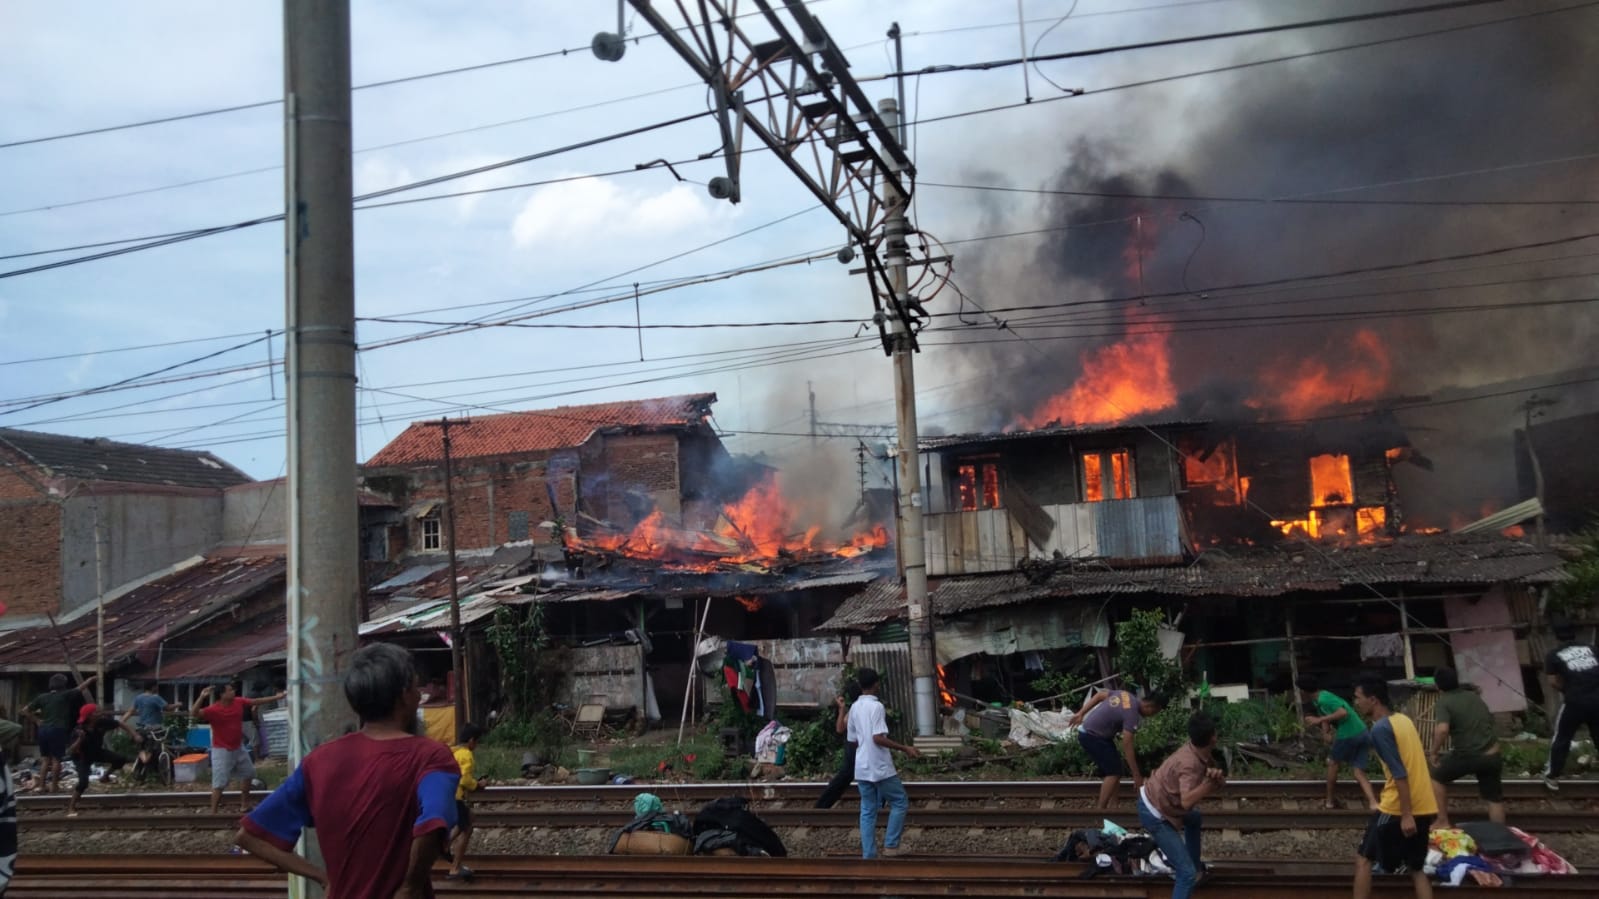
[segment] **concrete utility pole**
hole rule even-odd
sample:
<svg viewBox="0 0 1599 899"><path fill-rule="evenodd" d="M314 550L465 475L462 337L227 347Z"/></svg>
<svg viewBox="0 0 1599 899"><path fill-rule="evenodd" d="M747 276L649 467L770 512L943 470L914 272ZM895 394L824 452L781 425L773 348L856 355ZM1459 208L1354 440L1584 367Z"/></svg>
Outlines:
<svg viewBox="0 0 1599 899"><path fill-rule="evenodd" d="M286 351L288 456L288 660L291 765L322 743L341 735L354 718L342 696L340 681L357 640L359 609L359 536L356 491L356 404L351 127L350 25L348 0L284 0L286 213ZM321 860L313 835L302 843L308 859ZM298 895L323 895L312 883L303 882Z"/></svg>
<svg viewBox="0 0 1599 899"><path fill-rule="evenodd" d="M913 336L907 326L905 314L890 315L898 439L897 448L898 495L901 551L909 625L911 666L914 682L916 735L929 736L936 734L937 708L937 685L927 581L914 366ZM909 303L908 280L908 238L907 198L898 194L891 182L885 185L885 258L893 293L892 302L901 314ZM878 111L886 127L898 129L900 112L896 99L886 98L878 101Z"/></svg>
<svg viewBox="0 0 1599 899"><path fill-rule="evenodd" d="M453 463L450 430L452 426L465 426L468 422L453 422L446 416L427 425L441 427L444 464L445 494L445 523L448 557L449 587L451 618L451 650L455 724L457 728L467 722L463 635L461 623L457 568L455 510L453 499Z"/></svg>

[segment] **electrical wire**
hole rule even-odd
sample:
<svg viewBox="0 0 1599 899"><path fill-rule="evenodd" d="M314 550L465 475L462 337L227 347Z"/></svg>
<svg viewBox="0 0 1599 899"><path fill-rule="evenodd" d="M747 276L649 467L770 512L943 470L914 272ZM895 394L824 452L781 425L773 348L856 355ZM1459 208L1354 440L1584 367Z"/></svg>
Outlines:
<svg viewBox="0 0 1599 899"><path fill-rule="evenodd" d="M1323 191L1280 197L1264 197L1095 191L1035 188L1021 188L998 185L964 184L918 180L918 187L926 187L1004 193L1110 199L1149 200L1227 204L1258 204L1262 205L1359 207L1378 206L1413 207L1554 207L1599 205L1599 199L1520 200L1442 199L1342 199L1316 197ZM1599 152L1575 157L1561 157L1558 162L1599 159ZM1510 170L1520 166L1509 166L1475 172ZM1352 190L1348 187L1324 192L1329 193ZM1456 177L1445 175L1436 178Z"/></svg>
<svg viewBox="0 0 1599 899"><path fill-rule="evenodd" d="M1507 0L1447 0L1438 3L1242 29L1061 52L1039 56L1021 57L970 63L937 65L914 71L890 73L886 75L859 77L857 81L881 80L886 78L922 74L930 75L972 71L987 71L1042 62L1087 58L1119 53L1257 36L1439 12L1503 3Z"/></svg>
<svg viewBox="0 0 1599 899"><path fill-rule="evenodd" d="M281 98L233 105L71 132L0 142L0 149L31 145L200 118L235 112L281 105ZM589 50L589 44L550 51L376 81L352 86L352 92L386 87L517 64L567 56ZM636 45L640 40L657 38L655 33L630 38ZM734 16L739 19L763 14L757 11ZM818 5L829 0L806 0L806 6ZM675 31L689 30L686 26Z"/></svg>

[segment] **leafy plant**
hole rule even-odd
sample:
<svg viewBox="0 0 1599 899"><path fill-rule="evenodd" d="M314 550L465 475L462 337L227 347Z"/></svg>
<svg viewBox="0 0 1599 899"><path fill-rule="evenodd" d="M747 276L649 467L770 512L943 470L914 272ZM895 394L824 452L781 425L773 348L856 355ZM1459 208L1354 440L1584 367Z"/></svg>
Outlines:
<svg viewBox="0 0 1599 899"><path fill-rule="evenodd" d="M1188 740L1187 724L1192 711L1175 702L1153 716L1144 720L1134 737L1134 749L1141 766L1146 772L1154 770L1154 766L1165 759L1171 752Z"/></svg>
<svg viewBox="0 0 1599 899"><path fill-rule="evenodd" d="M1094 769L1093 762L1075 739L1060 743L1053 743L1040 748L1032 757L1030 766L1033 774L1040 776L1085 776L1091 774Z"/></svg>
<svg viewBox="0 0 1599 899"><path fill-rule="evenodd" d="M840 764L843 747L843 740L836 732L832 709L826 709L822 715L794 727L785 751L785 770L791 776L805 776L832 772Z"/></svg>
<svg viewBox="0 0 1599 899"><path fill-rule="evenodd" d="M541 604L533 603L521 608L502 606L496 609L492 622L485 633L497 659L506 709L510 717L530 722L565 697L569 667L564 649L553 644L544 626L544 610Z"/></svg>
<svg viewBox="0 0 1599 899"><path fill-rule="evenodd" d="M1595 597L1599 595L1599 524L1594 524L1576 535L1573 542L1578 554L1576 559L1568 562L1563 569L1568 578L1550 591L1549 610L1569 617L1580 617L1592 607Z"/></svg>
<svg viewBox="0 0 1599 899"><path fill-rule="evenodd" d="M1130 619L1116 624L1116 667L1126 678L1148 690L1174 698L1182 695L1185 688L1185 679L1180 665L1166 658L1161 652L1159 634L1165 616L1160 610L1134 610Z"/></svg>
<svg viewBox="0 0 1599 899"><path fill-rule="evenodd" d="M1088 672L1092 659L1087 656L1081 656L1076 664L1066 668L1059 668L1052 662L1046 664L1044 673L1029 682L1031 689L1044 696L1065 698L1067 702L1071 702L1081 690L1096 679Z"/></svg>

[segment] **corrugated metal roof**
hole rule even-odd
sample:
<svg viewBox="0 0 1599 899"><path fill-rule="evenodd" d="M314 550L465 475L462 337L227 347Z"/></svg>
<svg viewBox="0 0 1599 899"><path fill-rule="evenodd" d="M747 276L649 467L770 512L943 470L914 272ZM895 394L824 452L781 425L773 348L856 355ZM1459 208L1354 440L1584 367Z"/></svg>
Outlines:
<svg viewBox="0 0 1599 899"><path fill-rule="evenodd" d="M448 563L414 566L403 570L398 574L369 589L373 591L388 591L419 582L427 577L448 567Z"/></svg>
<svg viewBox="0 0 1599 899"><path fill-rule="evenodd" d="M970 445L1026 440L1092 435L1120 431L1142 431L1147 428L1197 427L1210 424L1209 420L1171 419L1134 423L1122 422L1118 423L1075 426L1053 426L1035 429L985 433L971 433L920 438L919 445L922 451L928 451Z"/></svg>
<svg viewBox="0 0 1599 899"><path fill-rule="evenodd" d="M210 557L172 574L152 580L106 603L104 613L105 656L112 664L137 655L143 663L153 663L158 644L206 620L231 605L283 582L287 565L283 556ZM65 669L68 656L82 665L96 656L96 622L91 611L61 625L59 636L47 626L0 633L0 670Z"/></svg>
<svg viewBox="0 0 1599 899"><path fill-rule="evenodd" d="M0 443L50 472L53 476L102 481L219 489L250 482L249 476L211 453L154 447L113 441L102 438L84 438L12 429L0 429Z"/></svg>
<svg viewBox="0 0 1599 899"><path fill-rule="evenodd" d="M1406 537L1389 543L1350 547L1309 547L1302 545L1205 553L1195 564L1158 568L1096 569L1069 565L1049 574L1036 570L1031 576L1016 572L942 579L930 593L934 615L945 616L1048 598L1142 594L1189 596L1275 597L1298 592L1331 592L1359 586L1431 585L1440 587L1505 583L1537 584L1559 582L1563 577L1559 555L1507 537ZM904 601L868 591L846 601L833 618L817 629L828 631L861 631L903 614Z"/></svg>
<svg viewBox="0 0 1599 899"><path fill-rule="evenodd" d="M471 418L470 425L452 430L452 455L456 460L513 455L582 446L595 432L615 428L662 427L698 424L708 418L710 405L717 401L714 392L639 400L562 407ZM442 461L441 429L416 421L365 463L368 469L431 463Z"/></svg>
<svg viewBox="0 0 1599 899"><path fill-rule="evenodd" d="M864 632L884 621L900 617L905 607L903 587L897 578L885 578L874 582L864 590L844 602L832 618L816 627L815 631L825 633Z"/></svg>
<svg viewBox="0 0 1599 899"><path fill-rule="evenodd" d="M165 680L197 679L233 676L262 656L282 655L287 645L286 623L280 616L250 632L226 636L210 645L180 652L170 645L160 654L159 665L144 665L144 673Z"/></svg>

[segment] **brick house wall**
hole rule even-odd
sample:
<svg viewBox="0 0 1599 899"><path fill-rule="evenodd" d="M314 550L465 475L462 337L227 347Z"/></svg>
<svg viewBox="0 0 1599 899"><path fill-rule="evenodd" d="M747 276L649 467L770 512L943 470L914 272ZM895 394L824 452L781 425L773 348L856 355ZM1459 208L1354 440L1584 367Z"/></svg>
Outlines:
<svg viewBox="0 0 1599 899"><path fill-rule="evenodd" d="M539 525L560 517L573 526L582 514L627 529L658 507L673 523L681 520L685 498L680 462L680 433L597 434L577 450L562 450L541 458L522 457L457 462L454 482L456 549L488 549L515 540L550 541L549 533ZM412 510L429 501L443 502L445 495L442 464L376 472L367 481L372 488L397 492L405 507ZM408 514L404 530L404 548L412 553L424 550L424 520Z"/></svg>
<svg viewBox="0 0 1599 899"><path fill-rule="evenodd" d="M8 616L40 616L57 610L62 592L60 550L62 511L59 505L42 495L36 484L44 484L46 478L33 466L0 449L0 602L8 607Z"/></svg>
<svg viewBox="0 0 1599 899"><path fill-rule="evenodd" d="M474 460L456 465L454 485L456 548L464 550L494 547L513 540L548 539L538 526L559 516L571 521L576 518L577 498L576 458L567 452L540 459ZM405 476L405 502L410 509L429 501L443 502L446 497L442 466L411 469ZM410 516L407 521L406 549L413 552L423 551L423 521Z"/></svg>

